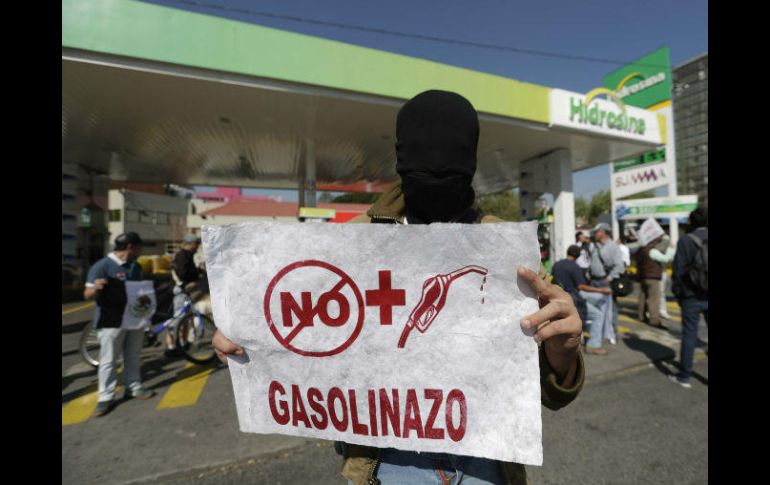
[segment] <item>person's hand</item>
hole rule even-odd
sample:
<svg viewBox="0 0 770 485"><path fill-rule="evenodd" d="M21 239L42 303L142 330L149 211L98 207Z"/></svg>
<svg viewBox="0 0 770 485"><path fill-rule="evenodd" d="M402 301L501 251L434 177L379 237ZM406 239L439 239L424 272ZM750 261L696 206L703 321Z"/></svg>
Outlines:
<svg viewBox="0 0 770 485"><path fill-rule="evenodd" d="M217 329L212 341L217 356L223 364L227 365L228 363L226 355L230 354L233 355L243 355L244 349L225 337L219 329Z"/></svg>
<svg viewBox="0 0 770 485"><path fill-rule="evenodd" d="M569 387L573 384L582 332L582 322L571 296L561 288L546 282L534 272L524 267L518 267L518 275L528 282L537 294L541 309L535 313L524 317L521 322L521 327L525 330L537 328L534 338L538 342L542 342L547 360L558 376L562 386Z"/></svg>
<svg viewBox="0 0 770 485"><path fill-rule="evenodd" d="M605 295L610 295L611 293L611 289L607 287L603 287L605 288L599 288L600 292Z"/></svg>
<svg viewBox="0 0 770 485"><path fill-rule="evenodd" d="M94 287L93 285L94 290L99 291L103 289L107 284L108 283L107 279L101 278L94 280Z"/></svg>

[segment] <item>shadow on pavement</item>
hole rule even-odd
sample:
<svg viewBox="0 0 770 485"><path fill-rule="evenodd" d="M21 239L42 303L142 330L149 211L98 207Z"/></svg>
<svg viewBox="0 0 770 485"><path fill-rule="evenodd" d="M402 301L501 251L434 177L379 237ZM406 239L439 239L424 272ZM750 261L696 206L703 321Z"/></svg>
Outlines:
<svg viewBox="0 0 770 485"><path fill-rule="evenodd" d="M202 365L195 365L189 368L178 368L176 359L173 361L160 356L149 360L142 361L141 367L142 381L146 382L160 376L166 376L166 378L152 385L147 389L154 390L168 386L181 379L194 376L213 368L213 372L217 372L223 368L214 362L210 364ZM97 368L86 371L76 373L62 377L62 389L64 389L77 380L88 376L97 377ZM62 394L62 405L85 394L94 390L94 384L89 384L64 394ZM123 384L121 378L119 377L119 383ZM185 360L180 357L179 360Z"/></svg>
<svg viewBox="0 0 770 485"><path fill-rule="evenodd" d="M640 338L634 333L629 333L624 340L625 345L630 349L635 351L644 353L647 358L653 362L660 360L673 359L675 356L675 351L668 347L654 341Z"/></svg>

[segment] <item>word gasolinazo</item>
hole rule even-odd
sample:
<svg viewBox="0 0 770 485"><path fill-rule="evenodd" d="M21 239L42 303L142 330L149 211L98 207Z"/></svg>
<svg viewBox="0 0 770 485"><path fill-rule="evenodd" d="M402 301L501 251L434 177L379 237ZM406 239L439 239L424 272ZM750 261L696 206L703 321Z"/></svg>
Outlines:
<svg viewBox="0 0 770 485"><path fill-rule="evenodd" d="M448 438L458 443L465 436L467 421L467 406L464 393L456 388L446 392L441 389L404 389L367 389L365 399L367 406L359 412L356 390L350 388L346 392L335 386L324 392L312 386L303 392L297 384L285 386L276 381L270 381L268 394L270 411L276 423L285 426L303 427L324 430L331 426L341 432L351 431L355 434L367 436L388 436L390 432L394 437L444 440Z"/></svg>

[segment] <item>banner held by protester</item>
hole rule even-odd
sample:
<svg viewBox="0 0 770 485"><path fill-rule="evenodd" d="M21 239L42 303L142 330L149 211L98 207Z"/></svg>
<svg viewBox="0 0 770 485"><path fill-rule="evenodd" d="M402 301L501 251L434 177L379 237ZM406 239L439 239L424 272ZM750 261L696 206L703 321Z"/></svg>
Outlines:
<svg viewBox="0 0 770 485"><path fill-rule="evenodd" d="M468 225L438 224L423 226L257 223L205 226L202 233L215 319L224 335L246 349L246 355L229 359L241 431L286 434L407 450L445 452L536 465L542 465L541 403L537 344L521 330L520 319L538 310L534 290L516 275L519 265L538 271L539 261L536 222Z"/></svg>

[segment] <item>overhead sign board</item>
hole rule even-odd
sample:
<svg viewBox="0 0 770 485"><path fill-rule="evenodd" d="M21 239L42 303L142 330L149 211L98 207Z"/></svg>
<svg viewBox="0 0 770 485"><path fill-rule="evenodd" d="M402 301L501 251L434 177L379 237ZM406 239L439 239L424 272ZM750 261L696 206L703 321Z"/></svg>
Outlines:
<svg viewBox="0 0 770 485"><path fill-rule="evenodd" d="M616 214L618 218L623 220L646 219L650 217L657 218L676 218L687 217L694 210L698 207L698 199L697 195L684 195L686 196L664 197L641 199L621 200L616 202Z"/></svg>
<svg viewBox="0 0 770 485"><path fill-rule="evenodd" d="M641 108L652 108L671 99L672 86L669 51L669 47L663 47L644 56L632 63L606 75L603 80L605 88L612 90L622 99L625 104Z"/></svg>
<svg viewBox="0 0 770 485"><path fill-rule="evenodd" d="M665 146L645 153L638 156L614 162L612 166L611 177L611 185L612 193L615 198L621 198L645 191L668 185L674 175L674 170L670 163L667 163Z"/></svg>
<svg viewBox="0 0 770 485"><path fill-rule="evenodd" d="M658 144L665 144L665 121L655 113L645 110L626 105L610 91L604 88L598 88L586 94L582 94L558 89L552 89L550 95L550 126L590 132L609 136ZM609 95L613 101L598 98L599 95Z"/></svg>

